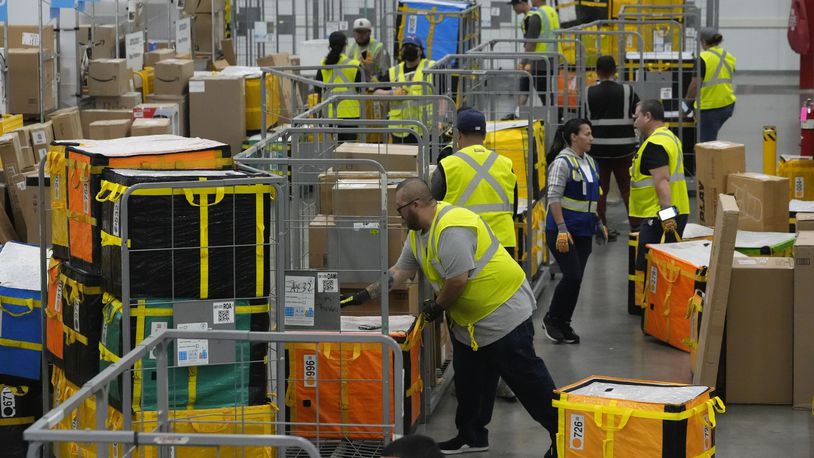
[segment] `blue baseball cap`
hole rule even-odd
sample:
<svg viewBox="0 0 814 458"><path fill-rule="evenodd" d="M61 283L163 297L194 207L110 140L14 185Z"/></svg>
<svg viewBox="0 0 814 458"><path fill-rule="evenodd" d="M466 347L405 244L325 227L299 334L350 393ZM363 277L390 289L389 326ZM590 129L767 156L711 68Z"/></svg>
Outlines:
<svg viewBox="0 0 814 458"><path fill-rule="evenodd" d="M478 133L485 134L486 124L485 116L479 111L473 108L458 111L457 118L457 127L460 132L465 133Z"/></svg>
<svg viewBox="0 0 814 458"><path fill-rule="evenodd" d="M417 36L413 34L408 34L410 35L405 35L404 39L402 41L402 46L409 45L413 45L423 49L423 45L421 39Z"/></svg>

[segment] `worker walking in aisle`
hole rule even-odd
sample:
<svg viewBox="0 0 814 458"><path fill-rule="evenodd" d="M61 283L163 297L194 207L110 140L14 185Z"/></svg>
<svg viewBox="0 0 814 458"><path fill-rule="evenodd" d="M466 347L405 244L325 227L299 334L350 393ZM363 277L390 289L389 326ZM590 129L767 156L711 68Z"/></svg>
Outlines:
<svg viewBox="0 0 814 458"><path fill-rule="evenodd" d="M599 180L602 192L596 209L599 217L604 225L608 226L606 215L607 196L610 190L611 174L615 177L625 207L629 209L630 179L629 169L636 151L637 141L633 125L633 114L640 99L629 84L621 84L615 81L616 63L612 56L604 55L598 58L596 64L598 82L595 86L589 87L586 96L586 111L592 126L593 139L590 154L595 161L599 172ZM636 231L640 222L636 219L630 219L631 231ZM618 232L609 228L609 240L613 241L618 236Z"/></svg>
<svg viewBox="0 0 814 458"><path fill-rule="evenodd" d="M389 54L382 43L372 37L372 24L367 18L358 18L353 23L353 32L354 40L348 47L347 53L350 58L360 61L367 81L375 81L378 75L390 68L391 63Z"/></svg>
<svg viewBox="0 0 814 458"><path fill-rule="evenodd" d="M434 62L425 58L423 45L421 39L415 35L406 35L403 40L401 46L401 62L397 65L392 67L385 73L379 76L379 82L423 82L432 83L432 75L423 73L425 69L431 66ZM433 103L394 100L390 102L389 120L414 120L424 123L429 129L430 111ZM390 89L377 89L374 94L383 95L431 95L432 91L424 85L420 84L396 86ZM409 129L411 132L400 131L391 134L392 143L416 144L419 142L419 129L415 126L406 124L402 127Z"/></svg>
<svg viewBox="0 0 814 458"><path fill-rule="evenodd" d="M607 240L607 230L595 212L601 192L596 164L588 154L593 140L590 121L583 119L571 119L559 128L547 157L549 166L547 178L547 190L548 209L546 221L546 239L548 247L561 269L563 276L554 291L548 311L543 320L545 335L555 343L579 344L580 338L571 326L572 316L578 301L583 276L588 259L592 251L592 238L596 237L597 244L604 244Z"/></svg>
<svg viewBox="0 0 814 458"><path fill-rule="evenodd" d="M537 8L533 8L528 0L511 0L510 3L515 13L525 15L520 25L524 40L542 39L551 40L555 39L554 31L560 28L559 18L555 9L544 4ZM550 56L532 59L522 59L518 65L518 70L523 70L530 73L534 82L534 86L543 105L553 104L553 93L548 90L548 74L551 62ZM530 83L528 77L521 77L520 84L520 93L518 97L518 104L514 112L503 118L505 119L516 119L520 117L520 109L528 103L530 91ZM558 53L560 48L557 43L533 42L524 43L524 50L528 53ZM546 93L550 94L549 101L546 100Z"/></svg>
<svg viewBox="0 0 814 458"><path fill-rule="evenodd" d="M395 201L396 209L410 231L399 260L390 270L390 289L401 285L421 270L432 286L436 299L425 302L421 312L428 321L438 320L446 313L452 329L454 380L458 402L455 421L458 433L455 437L439 444L443 454L456 454L489 450L488 425L491 419L499 376L504 379L533 418L547 429L553 443L545 457L555 457L556 453L554 438L557 430L557 414L552 405L553 381L542 359L537 357L533 345L534 330L531 318L535 305L534 295L522 269L501 246L495 235L478 215L468 210L433 198L429 186L418 178L409 178L398 184ZM346 299L347 303L362 303L380 294L380 284L374 284Z"/></svg>
<svg viewBox="0 0 814 458"><path fill-rule="evenodd" d="M736 63L736 58L720 46L723 39L721 34L710 28L702 28L699 33L699 40L703 50L697 63L700 68L699 74L703 77L700 83L700 100L696 100L699 85L698 76L694 77L688 88L686 97L689 104L695 100L694 107L699 110L700 121L700 141L704 142L717 140L718 133L725 122L733 115L736 98L734 93L733 82Z"/></svg>
<svg viewBox="0 0 814 458"><path fill-rule="evenodd" d="M362 74L358 60L347 57L344 53L348 40L343 32L337 31L330 34L329 39L329 53L322 61L322 66L349 66L341 69L324 68L317 72L316 80L334 85L326 89L324 95L321 86L315 86L315 91L321 99L336 95L354 94L359 91L343 84L362 82ZM361 111L359 100L343 100L336 104L328 107L330 118L347 119L360 119ZM350 133L341 133L337 136L339 141L352 141L356 140L356 134ZM354 126L340 126L349 128Z"/></svg>
<svg viewBox="0 0 814 458"><path fill-rule="evenodd" d="M636 262L637 275L643 275L647 265L646 257L649 244L678 241L687 223L689 211L689 198L684 173L682 144L679 138L664 125L664 108L659 100L651 99L639 103L634 114L634 125L643 140L634 158L630 169L631 187L629 210L630 217L642 218L639 230L638 251Z"/></svg>
<svg viewBox="0 0 814 458"><path fill-rule="evenodd" d="M486 133L486 117L478 110L469 108L459 111L457 118L457 139L458 151L440 160L431 180L431 191L434 199L469 209L480 216L486 223L509 254L514 257L516 242L516 235L513 218L517 209L517 179L512 168L512 161L508 158L488 149L483 146ZM509 400L516 400L515 395L502 379L498 385L497 396Z"/></svg>

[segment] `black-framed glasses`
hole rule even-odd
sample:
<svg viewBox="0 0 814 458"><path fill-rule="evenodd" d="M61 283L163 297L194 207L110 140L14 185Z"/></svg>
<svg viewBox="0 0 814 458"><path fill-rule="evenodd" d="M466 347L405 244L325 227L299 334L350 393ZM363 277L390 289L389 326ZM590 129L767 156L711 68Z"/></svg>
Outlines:
<svg viewBox="0 0 814 458"><path fill-rule="evenodd" d="M420 200L420 198L417 198L403 205L396 208L397 213L401 214L401 211L405 208L416 202Z"/></svg>

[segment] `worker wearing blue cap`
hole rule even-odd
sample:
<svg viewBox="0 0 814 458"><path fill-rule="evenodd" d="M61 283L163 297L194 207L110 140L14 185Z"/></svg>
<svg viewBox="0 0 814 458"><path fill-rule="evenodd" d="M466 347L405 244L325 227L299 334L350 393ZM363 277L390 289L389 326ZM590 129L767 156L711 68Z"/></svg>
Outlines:
<svg viewBox="0 0 814 458"><path fill-rule="evenodd" d="M411 82L427 82L432 83L432 76L424 73L425 69L434 64L434 62L425 58L423 43L419 37L408 33L401 42L401 63L390 68L386 73L379 76L379 81L396 83ZM427 124L432 103L426 103L410 101L392 101L390 105L389 120L415 120ZM394 86L390 89L376 89L375 94L406 95L420 96L433 94L431 90L422 84ZM402 143L417 144L420 134L417 126L407 124L393 127L402 127L401 131L392 133L391 137L392 143Z"/></svg>

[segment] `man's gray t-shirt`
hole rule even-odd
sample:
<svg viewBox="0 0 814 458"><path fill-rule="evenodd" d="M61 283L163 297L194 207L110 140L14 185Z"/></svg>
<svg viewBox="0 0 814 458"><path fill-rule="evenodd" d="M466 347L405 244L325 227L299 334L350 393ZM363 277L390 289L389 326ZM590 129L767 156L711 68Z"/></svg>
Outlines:
<svg viewBox="0 0 814 458"><path fill-rule="evenodd" d="M531 317L536 305L530 285L525 280L517 292L492 313L475 324L475 341L482 347L491 344L503 337ZM477 244L477 234L471 229L463 227L449 227L442 232L439 240L438 257L441 263L440 275L444 278L450 278L475 269L475 255ZM412 251L411 239L408 237L396 266L401 270L416 271L421 268ZM472 342L467 328L452 323L452 331L457 341L467 345ZM421 246L426 246L429 237L428 232L421 234Z"/></svg>

